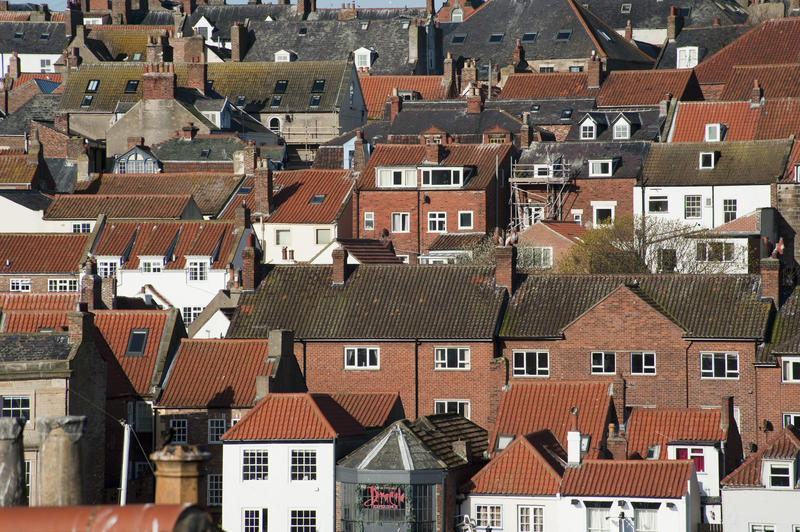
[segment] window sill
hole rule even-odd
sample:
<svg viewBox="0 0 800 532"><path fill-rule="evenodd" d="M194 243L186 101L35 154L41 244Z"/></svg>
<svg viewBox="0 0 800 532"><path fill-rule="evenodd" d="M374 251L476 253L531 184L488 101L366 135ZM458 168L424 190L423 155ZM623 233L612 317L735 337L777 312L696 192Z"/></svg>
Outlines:
<svg viewBox="0 0 800 532"><path fill-rule="evenodd" d="M434 370L437 371L444 371L465 372L470 371L471 367L461 368L453 368L439 367L435 367Z"/></svg>
<svg viewBox="0 0 800 532"><path fill-rule="evenodd" d="M349 367L345 366L344 369L347 371L379 371L380 367L375 368L367 367Z"/></svg>

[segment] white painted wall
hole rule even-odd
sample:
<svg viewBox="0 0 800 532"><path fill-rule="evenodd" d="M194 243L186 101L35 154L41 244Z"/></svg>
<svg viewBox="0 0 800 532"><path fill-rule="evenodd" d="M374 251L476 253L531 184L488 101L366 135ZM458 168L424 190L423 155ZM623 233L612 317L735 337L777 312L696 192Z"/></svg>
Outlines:
<svg viewBox="0 0 800 532"><path fill-rule="evenodd" d="M18 55L20 59L20 73L26 73L55 72L54 66L60 56L58 53L42 54L23 53ZM9 52L0 54L0 59L2 62L2 74L7 73L8 65L13 53ZM42 69L41 63L41 59L50 59L50 67Z"/></svg>
<svg viewBox="0 0 800 532"><path fill-rule="evenodd" d="M332 245L337 236L337 224L286 224L262 223L255 221L253 225L254 230L262 245L264 263L285 264L300 262L311 262L317 255L326 251L330 253ZM283 246L276 243L276 234L278 230L290 230L290 241L286 247L294 251L294 261L283 260L282 255ZM316 244L316 229L330 229L331 241L326 244Z"/></svg>
<svg viewBox="0 0 800 532"><path fill-rule="evenodd" d="M41 219L45 211L31 210L1 196L0 197L0 233L24 233L47 232L54 232L55 230L48 227L48 224Z"/></svg>
<svg viewBox="0 0 800 532"><path fill-rule="evenodd" d="M117 276L117 296L140 297L140 293L143 286L149 284L174 307L180 309L190 306L204 308L217 294L221 290L226 288L228 279L228 272L223 269L208 269L208 279L201 281L189 281L187 270L167 270L157 273L144 273L137 269L122 269Z"/></svg>
<svg viewBox="0 0 800 532"><path fill-rule="evenodd" d="M230 325L230 321L224 313L219 310L212 315L212 317L191 337L195 339L224 338Z"/></svg>
<svg viewBox="0 0 800 532"><path fill-rule="evenodd" d="M750 213L759 208L770 207L770 185L744 185L737 186L649 187L645 187L645 196L644 203L645 209L651 196L667 196L668 202L668 211L663 213L643 213L649 216L656 216L671 220L678 220L690 225L695 225L699 228L714 228L724 224L723 202L727 199L737 199L737 217ZM701 218L685 219L684 214L684 199L685 195L701 195ZM636 186L633 193L634 213L637 217L643 214L642 195L642 186ZM711 200L710 205L706 205L707 200Z"/></svg>
<svg viewBox="0 0 800 532"><path fill-rule="evenodd" d="M720 457L719 450L711 445L667 445L667 458L671 460L675 460L678 447L702 448L704 457L704 472L696 472L700 492L702 496L717 497L720 495L719 481L720 481Z"/></svg>
<svg viewBox="0 0 800 532"><path fill-rule="evenodd" d="M638 29L634 27L632 33L632 38L636 41L645 42L652 45L660 47L664 45L667 36L667 32L666 28L658 28L648 29L640 28ZM624 37L625 33L625 27L614 30L620 35Z"/></svg>
<svg viewBox="0 0 800 532"><path fill-rule="evenodd" d="M476 505L501 505L502 528L497 530L515 531L520 530L518 520L520 506L538 506L543 508L544 530L563 530L559 525L559 499L555 496L510 496L488 495L470 495L462 504L461 509L462 513L467 513L473 521L477 518Z"/></svg>
<svg viewBox="0 0 800 532"><path fill-rule="evenodd" d="M697 526L695 519L699 519L699 515L693 518L690 498L688 494L680 499L656 499L601 497L564 497L560 499L558 507L559 519L559 530L579 531L587 529L587 517L588 513L584 501L612 501L612 505L609 511L609 530L615 531L634 532L634 510L631 502L661 502L657 515L657 527L658 531L683 532L692 532L696 530ZM697 508L699 508L699 498L695 494ZM624 513L625 519L619 519L620 513ZM667 503L672 503L675 508L669 508ZM573 500L579 501L579 504L572 504Z"/></svg>
<svg viewBox="0 0 800 532"><path fill-rule="evenodd" d="M777 489L755 488L739 489L722 487L723 527L726 532L750 532L750 524L768 524L774 526L775 532L794 532L793 526L800 524L800 490L794 489Z"/></svg>
<svg viewBox="0 0 800 532"><path fill-rule="evenodd" d="M222 525L223 529L233 532L242 530L242 517L244 508L267 508L269 523L263 530L290 531L289 519L291 510L316 510L318 531L331 531L335 530L335 472L334 443L227 443L223 443L223 488ZM269 480L245 482L241 480L242 453L244 449L268 449ZM292 449L312 449L317 451L317 481L290 481L291 453Z"/></svg>

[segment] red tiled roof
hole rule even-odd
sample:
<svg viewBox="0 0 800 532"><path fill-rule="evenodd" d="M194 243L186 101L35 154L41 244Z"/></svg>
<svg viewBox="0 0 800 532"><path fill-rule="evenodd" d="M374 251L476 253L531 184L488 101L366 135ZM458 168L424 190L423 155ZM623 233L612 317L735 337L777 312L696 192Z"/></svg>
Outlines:
<svg viewBox="0 0 800 532"><path fill-rule="evenodd" d="M596 99L596 104L601 107L649 105L656 105L665 99L665 93L671 93L674 98L682 99L693 80L693 73L691 69L659 70L611 71L602 84Z"/></svg>
<svg viewBox="0 0 800 532"><path fill-rule="evenodd" d="M155 222L136 222L108 220L99 238L94 251L96 256L121 256L133 238L133 242L127 262L123 265L123 269L137 269L139 265L139 256L166 256L170 248L176 260L168 260L165 269L178 270L186 267L186 256L211 256L216 249L217 254L210 268L214 269L225 268L230 263L237 244L243 233L232 221L203 221L160 220ZM171 247L177 236L177 241L174 248Z"/></svg>
<svg viewBox="0 0 800 532"><path fill-rule="evenodd" d="M800 134L800 98L783 98L781 99L767 99L762 106L762 116L756 134L756 139L778 139Z"/></svg>
<svg viewBox="0 0 800 532"><path fill-rule="evenodd" d="M764 21L742 36L723 48L706 60L697 65L694 70L698 80L702 84L723 83L727 81L734 66L751 65L762 65L794 63L800 63L800 49L795 45L800 39L800 19L794 18L784 18Z"/></svg>
<svg viewBox="0 0 800 532"><path fill-rule="evenodd" d="M760 211L756 211L748 215L745 215L735 219L732 221L717 227L712 230L712 232L724 233L733 232L760 234Z"/></svg>
<svg viewBox="0 0 800 532"><path fill-rule="evenodd" d="M157 358L165 329L172 314L178 312L174 310L94 310L94 322L99 336L95 338L99 349L109 363L108 396L124 395L133 391L138 394L149 394L151 384L159 384L153 381L157 366ZM142 356L135 357L125 356L130 335L131 329L147 329L148 333ZM118 365L112 365L115 359Z"/></svg>
<svg viewBox="0 0 800 532"><path fill-rule="evenodd" d="M4 294L0 295L0 308L3 312L12 311L25 311L29 310L44 311L72 311L76 309L80 295L77 293L64 294L60 293L25 293L23 294Z"/></svg>
<svg viewBox="0 0 800 532"><path fill-rule="evenodd" d="M400 399L398 393L336 393L329 396L349 413L354 419L364 427L382 427L389 421L390 415Z"/></svg>
<svg viewBox="0 0 800 532"><path fill-rule="evenodd" d="M580 224L574 222L554 221L543 221L546 227L563 236L573 241L579 241L581 236L588 230Z"/></svg>
<svg viewBox="0 0 800 532"><path fill-rule="evenodd" d="M511 148L511 144L448 144L442 146L443 159L439 162L441 166L474 166L477 170L465 185L464 189L471 190L483 190L488 186L495 173L495 156L502 162ZM366 168L362 171L358 187L367 189L375 187L375 167L406 166L415 166L420 165L426 160L426 145L400 145L378 144L373 151Z"/></svg>
<svg viewBox="0 0 800 532"><path fill-rule="evenodd" d="M800 64L767 65L758 64L752 65L734 65L726 84L719 96L719 100L750 100L756 79L762 89L764 98L771 99L789 97L800 97L800 86L797 82L800 77Z"/></svg>
<svg viewBox="0 0 800 532"><path fill-rule="evenodd" d="M61 74L51 73L20 73L19 77L14 81L14 87L18 87L31 80L36 79L51 81L61 83L62 79Z"/></svg>
<svg viewBox="0 0 800 532"><path fill-rule="evenodd" d="M34 333L42 329L66 330L68 324L68 311L42 311L38 310L32 311L7 311L3 310L2 328L2 332L7 333Z"/></svg>
<svg viewBox="0 0 800 532"><path fill-rule="evenodd" d="M724 140L755 140L757 127L763 111L760 107L751 107L748 101L728 102L710 101L708 102L679 102L676 111L675 121L671 133L671 142L703 142L705 138L705 125L713 123L724 123L726 127Z"/></svg>
<svg viewBox="0 0 800 532"><path fill-rule="evenodd" d="M401 90L412 90L418 92L423 100L435 100L447 98L446 87L442 82L442 76L411 76L395 75L393 76L360 76L359 78L367 110L367 118L372 119L381 119L386 102L391 95L394 88Z"/></svg>
<svg viewBox="0 0 800 532"><path fill-rule="evenodd" d="M566 442L567 433L571 425L570 409L574 406L578 406L578 427L581 433L592 435L590 455L597 456L597 447L604 434L610 402L609 392L610 382L584 381L563 381L557 382L544 381L538 382L513 383L507 392L503 393L497 413L496 421L489 438L489 448L494 449L498 434L515 435L522 435L546 429L551 431L559 442Z"/></svg>
<svg viewBox="0 0 800 532"><path fill-rule="evenodd" d="M193 199L190 194L170 195L115 195L61 194L55 196L44 214L44 219L93 219L102 213L110 218L179 219Z"/></svg>
<svg viewBox="0 0 800 532"><path fill-rule="evenodd" d="M28 165L28 157L26 154L12 153L4 153L0 155L0 184L11 185L31 185L34 179L37 168L37 165Z"/></svg>
<svg viewBox="0 0 800 532"><path fill-rule="evenodd" d="M642 458L646 457L648 445L660 445L662 449L661 457L666 459L666 444L675 441L709 441L718 442L726 439L726 432L720 428L721 418L721 413L720 409L668 408L634 408L628 420L626 431L626 435L628 442L628 455L632 456L637 453Z"/></svg>
<svg viewBox="0 0 800 532"><path fill-rule="evenodd" d="M686 494L693 467L692 462L687 460L653 461L641 460L586 460L578 467L570 467L566 468L561 486L561 493L565 496L579 495L594 496L665 498L681 498Z"/></svg>
<svg viewBox="0 0 800 532"><path fill-rule="evenodd" d="M87 31L95 30L110 31L125 31L142 32L165 31L171 34L174 30L173 25L132 25L89 25L85 26Z"/></svg>
<svg viewBox="0 0 800 532"><path fill-rule="evenodd" d="M0 12L0 21L7 22L19 22L28 21L30 17L30 12L22 12L6 11L4 12Z"/></svg>
<svg viewBox="0 0 800 532"><path fill-rule="evenodd" d="M328 440L343 436L361 434L364 428L331 399L323 394L300 394L271 394L264 398L233 427L223 435L222 439L226 441L283 440Z"/></svg>
<svg viewBox="0 0 800 532"><path fill-rule="evenodd" d="M587 72L572 73L562 72L552 73L536 74L517 73L509 75L501 93L502 98L535 99L581 98L592 98L598 95L598 89L587 89Z"/></svg>
<svg viewBox="0 0 800 532"><path fill-rule="evenodd" d="M260 375L272 375L274 362L268 359L268 340L199 340L183 339L177 352L158 404L163 407L252 407L256 391L255 378Z"/></svg>
<svg viewBox="0 0 800 532"><path fill-rule="evenodd" d="M797 429L793 427L786 427L769 443L757 452L749 456L747 460L720 481L720 485L733 486L741 486L764 487L761 478L762 459L795 460L800 450L800 441L797 434Z"/></svg>
<svg viewBox="0 0 800 532"><path fill-rule="evenodd" d="M273 196L276 208L266 221L270 223L279 223L283 224L304 223L329 224L336 222L344 204L348 199L354 183L351 170L337 170L308 169L304 170L280 171L273 173ZM228 205L219 219L235 219L235 210L241 205L241 196L236 196ZM250 210L255 208L255 190L253 178L247 178L242 185L252 187L244 200ZM323 193L325 197L321 204L310 204L312 197Z"/></svg>
<svg viewBox="0 0 800 532"><path fill-rule="evenodd" d="M528 437L519 436L493 459L470 480L469 493L508 495L556 495L559 491L562 475L564 470L563 466L555 467L544 455L547 451L536 447Z"/></svg>
<svg viewBox="0 0 800 532"><path fill-rule="evenodd" d="M77 273L80 265L85 256L85 251L91 235L85 234L61 233L57 234L37 233L6 233L0 235L0 274L51 273Z"/></svg>

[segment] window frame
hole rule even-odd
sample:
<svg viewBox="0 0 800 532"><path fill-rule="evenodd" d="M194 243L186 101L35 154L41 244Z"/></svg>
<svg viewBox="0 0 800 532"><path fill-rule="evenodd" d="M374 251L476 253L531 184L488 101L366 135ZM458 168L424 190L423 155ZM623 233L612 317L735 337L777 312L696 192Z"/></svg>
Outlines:
<svg viewBox="0 0 800 532"><path fill-rule="evenodd" d="M616 375L616 352L612 351L590 351L590 375ZM607 367L608 365L607 360L610 356L613 363L613 369L608 371ZM595 355L602 355L602 362L599 364L595 364Z"/></svg>
<svg viewBox="0 0 800 532"><path fill-rule="evenodd" d="M455 413L461 415L467 419L470 419L471 407L471 401L468 399L434 399L434 414L449 413ZM456 405L456 412L450 412L448 408L452 405ZM439 411L439 406L443 407L441 412ZM463 414L459 411L463 409Z"/></svg>
<svg viewBox="0 0 800 532"><path fill-rule="evenodd" d="M519 504L517 507L517 520L519 532L544 532L545 528L544 511L544 506L536 505ZM523 516L523 510L529 510L530 514L524 517ZM522 521L527 520L527 522Z"/></svg>
<svg viewBox="0 0 800 532"><path fill-rule="evenodd" d="M630 364L630 375L645 376L657 375L657 362L656 353L653 351L632 351L629 358ZM634 356L641 356L641 370L634 372ZM652 364L646 364L646 358L648 355L652 355ZM647 370L652 369L652 372Z"/></svg>
<svg viewBox="0 0 800 532"><path fill-rule="evenodd" d="M87 222L77 222L72 224L72 233L91 233L91 223Z"/></svg>
<svg viewBox="0 0 800 532"><path fill-rule="evenodd" d="M178 444L184 444L188 443L188 419L184 418L173 418L169 420L169 425L173 435L171 443Z"/></svg>
<svg viewBox="0 0 800 532"><path fill-rule="evenodd" d="M648 201L647 210L648 214L667 214L669 211L669 195L660 195L658 196L652 196L648 197ZM663 203L663 210L653 210L654 203L657 205Z"/></svg>
<svg viewBox="0 0 800 532"><path fill-rule="evenodd" d="M410 213L406 212L391 212L391 233L410 233ZM398 216L400 221L400 229L397 229L395 223L395 217Z"/></svg>
<svg viewBox="0 0 800 532"><path fill-rule="evenodd" d="M533 268L538 269L551 269L553 266L553 248L549 246L532 246L530 249L533 256Z"/></svg>
<svg viewBox="0 0 800 532"><path fill-rule="evenodd" d="M102 278L113 278L117 277L118 272L119 268L119 259L113 259L109 260L97 260L97 271L98 275Z"/></svg>
<svg viewBox="0 0 800 532"><path fill-rule="evenodd" d="M276 246L287 246L291 245L291 229L275 229L274 237ZM282 236L285 235L287 240L285 243L280 236Z"/></svg>
<svg viewBox="0 0 800 532"><path fill-rule="evenodd" d="M588 162L588 173L589 177L612 177L614 170L614 163L613 159L590 159ZM607 165L607 169L603 169L603 165ZM596 164L598 167L597 171L595 168Z"/></svg>
<svg viewBox="0 0 800 532"><path fill-rule="evenodd" d="M685 194L684 197L684 219L702 219L702 195L692 194ZM696 199L697 205L690 205L690 201L693 204ZM693 215L696 209L697 214ZM692 214L690 216L690 208Z"/></svg>
<svg viewBox="0 0 800 532"><path fill-rule="evenodd" d="M580 140L596 140L596 132L597 130L596 125L591 119L585 119L580 125Z"/></svg>
<svg viewBox="0 0 800 532"><path fill-rule="evenodd" d="M458 230L470 230L474 228L474 211L458 211ZM462 216L469 215L469 225L462 224Z"/></svg>
<svg viewBox="0 0 800 532"><path fill-rule="evenodd" d="M25 395L2 395L0 398L0 417L15 417L30 420L33 407L31 396Z"/></svg>
<svg viewBox="0 0 800 532"><path fill-rule="evenodd" d="M434 348L434 369L437 371L469 371L471 368L471 351L470 347L458 346L442 346ZM450 366L450 350L456 350L456 363L454 368Z"/></svg>
<svg viewBox="0 0 800 532"><path fill-rule="evenodd" d="M715 169L715 152L700 152L699 154L698 169ZM710 160L707 159L710 157Z"/></svg>
<svg viewBox="0 0 800 532"><path fill-rule="evenodd" d="M741 375L738 352L720 351L714 352L700 352L700 378L703 380L739 380ZM724 372L725 376L716 376L716 361L719 355L724 357ZM729 360L736 360L736 366L735 374L731 372L729 377ZM703 361L710 359L712 363L710 369L703 369Z"/></svg>
<svg viewBox="0 0 800 532"><path fill-rule="evenodd" d="M77 279L67 278L48 278L48 292L78 292L78 283Z"/></svg>
<svg viewBox="0 0 800 532"><path fill-rule="evenodd" d="M265 517L264 513L266 509L258 508L242 508L242 532L263 532Z"/></svg>
<svg viewBox="0 0 800 532"><path fill-rule="evenodd" d="M704 138L704 142L720 142L722 139L722 124L718 123L706 123L705 126Z"/></svg>
<svg viewBox="0 0 800 532"><path fill-rule="evenodd" d="M144 356L144 352L147 346L147 342L149 335L149 328L130 328L127 345L124 357L136 358L140 358ZM141 345L141 350L132 350L132 345L134 342L134 336L144 335Z"/></svg>
<svg viewBox="0 0 800 532"><path fill-rule="evenodd" d="M316 532L319 530L317 526L317 509L291 509L289 523L290 525L289 532ZM303 523L295 523L296 520L303 520Z"/></svg>
<svg viewBox="0 0 800 532"><path fill-rule="evenodd" d="M791 424L792 426L800 427L800 412L782 412L782 424L784 428ZM794 423L795 419L799 423Z"/></svg>
<svg viewBox="0 0 800 532"><path fill-rule="evenodd" d="M290 453L290 481L295 482L304 482L317 480L317 451L313 449L292 449Z"/></svg>
<svg viewBox="0 0 800 532"><path fill-rule="evenodd" d="M699 50L697 46L685 46L676 48L676 69L688 69L697 66L699 58Z"/></svg>
<svg viewBox="0 0 800 532"><path fill-rule="evenodd" d="M241 461L240 466L241 482L248 482L269 480L269 450L258 448L242 448L240 456Z"/></svg>
<svg viewBox="0 0 800 532"><path fill-rule="evenodd" d="M30 293L31 291L31 278L9 278L9 292Z"/></svg>
<svg viewBox="0 0 800 532"><path fill-rule="evenodd" d="M207 492L206 496L207 506L222 506L223 486L223 474L208 474L207 479Z"/></svg>
<svg viewBox="0 0 800 532"><path fill-rule="evenodd" d="M101 80L95 79L90 79L87 83L86 87L84 91L86 93L92 93L92 94L96 93L99 87L100 81Z"/></svg>
<svg viewBox="0 0 800 532"><path fill-rule="evenodd" d="M769 463L765 464L767 468L767 474L766 476L769 481L768 488L781 489L793 489L793 463L789 462L780 462L776 463ZM775 480L777 478L785 479L786 484L781 483L776 485ZM774 471L778 469L782 471L779 474Z"/></svg>
<svg viewBox="0 0 800 532"><path fill-rule="evenodd" d="M209 418L207 421L207 439L209 444L222 444L221 436L227 431L227 421L225 417L219 418Z"/></svg>
<svg viewBox="0 0 800 532"><path fill-rule="evenodd" d="M781 383L800 383L800 357L794 356L781 356Z"/></svg>
<svg viewBox="0 0 800 532"><path fill-rule="evenodd" d="M364 231L374 231L375 226L374 211L365 211L364 214Z"/></svg>
<svg viewBox="0 0 800 532"><path fill-rule="evenodd" d="M332 229L330 228L315 228L315 245L326 245L333 241ZM320 232L327 232L327 240L320 240Z"/></svg>
<svg viewBox="0 0 800 532"><path fill-rule="evenodd" d="M344 346L344 370L361 371L376 371L380 370L380 346ZM364 349L365 363L364 365L359 364L359 351ZM371 363L371 350L374 350L375 358L375 364ZM348 362L348 358L349 351L353 353L352 364Z"/></svg>
<svg viewBox="0 0 800 532"><path fill-rule="evenodd" d="M443 211L429 211L427 214L427 233L447 233L447 213Z"/></svg>
<svg viewBox="0 0 800 532"><path fill-rule="evenodd" d="M612 131L612 136L614 140L626 140L630 139L631 133L631 127L629 123L625 120L620 118L613 124ZM624 134L618 134L618 128L623 126L624 130Z"/></svg>
<svg viewBox="0 0 800 532"><path fill-rule="evenodd" d="M502 529L502 504L475 504L474 511L476 527L479 528L491 528L491 530ZM483 508L483 516L481 516L482 510Z"/></svg>
<svg viewBox="0 0 800 532"><path fill-rule="evenodd" d="M187 260L187 280L191 282L200 282L208 280L209 270L209 264L207 260Z"/></svg>
<svg viewBox="0 0 800 532"><path fill-rule="evenodd" d="M512 376L522 378L547 378L550 376L549 367L549 350L520 349L512 351ZM534 361L534 373L530 373L528 368L531 355ZM518 355L523 355L522 365L517 363ZM543 354L545 358L545 364L541 365L541 357Z"/></svg>
<svg viewBox="0 0 800 532"><path fill-rule="evenodd" d="M737 199L733 198L734 199L723 199L723 223L728 223L734 221L737 217L738 204Z"/></svg>

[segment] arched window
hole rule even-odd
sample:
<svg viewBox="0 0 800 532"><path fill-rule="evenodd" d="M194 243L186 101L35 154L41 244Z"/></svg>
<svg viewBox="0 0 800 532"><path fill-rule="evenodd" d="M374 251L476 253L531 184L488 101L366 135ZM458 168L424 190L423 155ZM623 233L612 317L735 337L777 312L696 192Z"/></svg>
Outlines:
<svg viewBox="0 0 800 532"><path fill-rule="evenodd" d="M451 22L462 22L463 20L463 13L462 9L458 8L451 10Z"/></svg>
<svg viewBox="0 0 800 532"><path fill-rule="evenodd" d="M277 134L280 133L281 126L281 122L279 118L275 117L272 117L269 122L269 128L272 132Z"/></svg>

